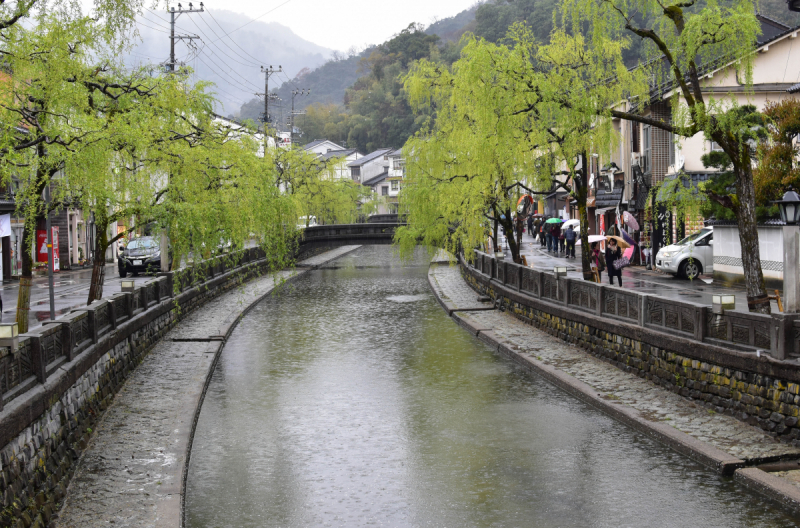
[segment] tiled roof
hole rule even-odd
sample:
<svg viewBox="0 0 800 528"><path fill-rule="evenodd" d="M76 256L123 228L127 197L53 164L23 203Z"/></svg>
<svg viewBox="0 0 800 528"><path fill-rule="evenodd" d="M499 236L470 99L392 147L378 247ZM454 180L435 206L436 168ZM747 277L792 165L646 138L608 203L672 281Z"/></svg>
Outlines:
<svg viewBox="0 0 800 528"><path fill-rule="evenodd" d="M348 164L349 167L354 167L361 166L389 153L391 149L384 148L386 149L380 149L368 154L361 158L355 161Z"/></svg>
<svg viewBox="0 0 800 528"><path fill-rule="evenodd" d="M368 186L373 186L385 180L388 176L388 171L386 171L366 181L362 182L363 185Z"/></svg>
<svg viewBox="0 0 800 528"><path fill-rule="evenodd" d="M357 149L346 149L344 150L332 150L326 153L319 155L319 160L326 161L332 158L346 157L357 152Z"/></svg>
<svg viewBox="0 0 800 528"><path fill-rule="evenodd" d="M790 93L796 93L800 92L800 83L798 83L796 84L791 86L787 91Z"/></svg>
<svg viewBox="0 0 800 528"><path fill-rule="evenodd" d="M597 209L615 207L619 205L622 199L623 187L621 186L616 186L613 190L607 191L603 189L597 190L595 198L595 205Z"/></svg>
<svg viewBox="0 0 800 528"><path fill-rule="evenodd" d="M401 157L402 155L402 149L398 149L393 151L388 155L391 157Z"/></svg>

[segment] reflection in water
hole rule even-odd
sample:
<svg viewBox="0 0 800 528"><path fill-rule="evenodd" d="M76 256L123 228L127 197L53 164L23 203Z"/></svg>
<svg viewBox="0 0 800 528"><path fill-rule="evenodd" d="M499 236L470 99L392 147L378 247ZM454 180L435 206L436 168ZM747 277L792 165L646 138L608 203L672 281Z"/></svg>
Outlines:
<svg viewBox="0 0 800 528"><path fill-rule="evenodd" d="M242 321L224 350L202 410L191 459L186 508L188 527L339 526L471 526L548 527L689 526L791 526L794 522L772 504L634 432L499 357L448 318L429 292L425 254L403 266L387 247L366 247L298 281L281 295L265 300Z"/></svg>

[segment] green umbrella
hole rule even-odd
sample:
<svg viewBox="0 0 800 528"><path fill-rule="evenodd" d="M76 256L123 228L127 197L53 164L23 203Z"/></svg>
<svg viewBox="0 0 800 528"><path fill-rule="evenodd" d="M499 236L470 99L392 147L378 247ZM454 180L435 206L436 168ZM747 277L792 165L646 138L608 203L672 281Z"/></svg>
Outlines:
<svg viewBox="0 0 800 528"><path fill-rule="evenodd" d="M562 223L562 220L558 218L550 218L544 223L549 224Z"/></svg>

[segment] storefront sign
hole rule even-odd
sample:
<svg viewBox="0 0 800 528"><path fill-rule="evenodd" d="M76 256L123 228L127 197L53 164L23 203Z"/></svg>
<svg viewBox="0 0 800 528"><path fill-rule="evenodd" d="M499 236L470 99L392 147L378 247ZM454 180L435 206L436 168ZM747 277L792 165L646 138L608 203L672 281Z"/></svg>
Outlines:
<svg viewBox="0 0 800 528"><path fill-rule="evenodd" d="M37 230L37 262L48 262L48 252L46 230ZM56 226L51 227L53 244L53 271L59 271L60 269L58 240L59 228Z"/></svg>

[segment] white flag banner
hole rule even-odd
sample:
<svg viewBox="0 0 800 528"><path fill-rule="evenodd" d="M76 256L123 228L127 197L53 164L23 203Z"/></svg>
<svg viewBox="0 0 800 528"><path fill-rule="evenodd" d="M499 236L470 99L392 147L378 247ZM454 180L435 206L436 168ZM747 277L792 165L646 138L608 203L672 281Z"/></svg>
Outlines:
<svg viewBox="0 0 800 528"><path fill-rule="evenodd" d="M6 214L4 215L0 215L0 237L11 236L11 214Z"/></svg>

